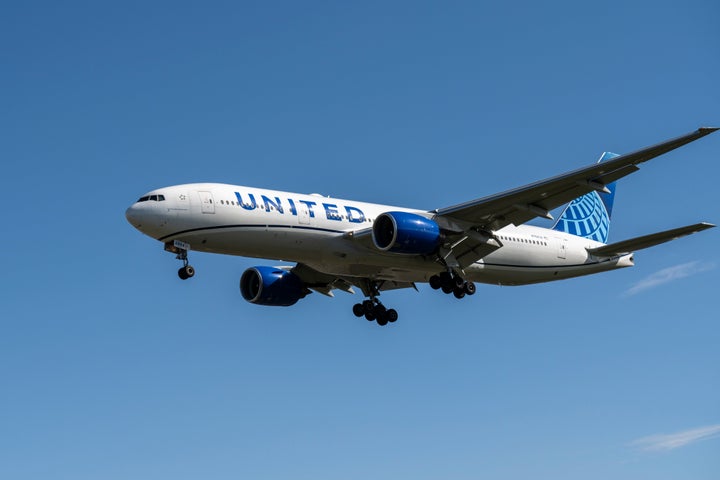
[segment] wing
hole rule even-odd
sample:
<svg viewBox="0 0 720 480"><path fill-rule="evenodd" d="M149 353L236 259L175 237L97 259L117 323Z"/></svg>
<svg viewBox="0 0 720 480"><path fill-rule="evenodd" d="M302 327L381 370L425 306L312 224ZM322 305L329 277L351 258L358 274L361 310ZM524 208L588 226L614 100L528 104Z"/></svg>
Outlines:
<svg viewBox="0 0 720 480"><path fill-rule="evenodd" d="M638 164L642 163L703 137L719 129L717 128L700 128L692 133L600 163L504 192L435 211L437 216L450 218L492 230L496 230L511 223L517 225L522 224L536 217L550 218L549 211L594 190L604 191L605 185L639 170Z"/></svg>
<svg viewBox="0 0 720 480"><path fill-rule="evenodd" d="M550 211L594 190L607 191L605 186L638 170L638 165L703 137L719 129L717 128L700 128L695 131L677 138L596 164L494 195L433 211L435 219L444 230L454 233L453 244L443 252L450 266L463 268L503 245L491 232L510 224L519 225L537 217L552 219Z"/></svg>
<svg viewBox="0 0 720 480"><path fill-rule="evenodd" d="M611 257L628 253L657 245L711 228L716 226L712 224L703 222L696 224L656 233L619 242L602 246L597 248L588 249L588 253L601 257Z"/></svg>

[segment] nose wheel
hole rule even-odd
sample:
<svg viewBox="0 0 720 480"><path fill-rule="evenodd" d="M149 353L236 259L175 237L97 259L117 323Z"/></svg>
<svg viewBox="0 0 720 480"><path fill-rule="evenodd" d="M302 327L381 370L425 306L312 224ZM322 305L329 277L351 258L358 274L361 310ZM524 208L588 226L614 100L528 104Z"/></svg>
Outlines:
<svg viewBox="0 0 720 480"><path fill-rule="evenodd" d="M185 280L194 276L195 272L194 268L190 265L186 264L178 270L178 274L179 278Z"/></svg>

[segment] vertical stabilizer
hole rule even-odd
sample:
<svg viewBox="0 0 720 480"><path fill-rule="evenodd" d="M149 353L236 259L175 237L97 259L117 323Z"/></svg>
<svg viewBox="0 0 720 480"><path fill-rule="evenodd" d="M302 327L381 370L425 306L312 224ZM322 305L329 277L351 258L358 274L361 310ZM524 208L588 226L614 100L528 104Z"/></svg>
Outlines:
<svg viewBox="0 0 720 480"><path fill-rule="evenodd" d="M616 183L607 184L608 193L593 191L574 200L567 205L552 230L561 231L607 244L609 233L609 228L615 193ZM598 163L620 155L609 152L605 152L600 158Z"/></svg>

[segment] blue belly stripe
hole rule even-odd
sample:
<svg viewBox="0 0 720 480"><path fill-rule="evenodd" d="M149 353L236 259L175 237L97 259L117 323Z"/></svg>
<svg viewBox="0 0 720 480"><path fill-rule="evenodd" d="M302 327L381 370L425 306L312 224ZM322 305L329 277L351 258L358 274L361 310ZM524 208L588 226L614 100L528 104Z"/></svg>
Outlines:
<svg viewBox="0 0 720 480"><path fill-rule="evenodd" d="M227 229L242 228L294 229L309 230L330 233L336 233L341 234L347 232L343 230L328 229L324 228L296 225L277 225L255 224L236 224L234 225L228 225L204 227L200 227L176 232L162 237L157 240L163 241L169 238L185 234L203 231Z"/></svg>

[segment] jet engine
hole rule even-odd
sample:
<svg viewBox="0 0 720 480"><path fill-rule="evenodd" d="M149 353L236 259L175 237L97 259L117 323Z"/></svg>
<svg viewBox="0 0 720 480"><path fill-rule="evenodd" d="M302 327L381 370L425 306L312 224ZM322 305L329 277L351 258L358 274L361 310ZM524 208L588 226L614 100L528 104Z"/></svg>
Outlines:
<svg viewBox="0 0 720 480"><path fill-rule="evenodd" d="M250 303L267 306L290 306L306 296L307 291L303 283L295 274L281 269L265 266L257 266L246 269L240 280L240 290L244 299Z"/></svg>
<svg viewBox="0 0 720 480"><path fill-rule="evenodd" d="M441 238L440 228L437 223L432 220L416 214L404 212L387 212L378 216L373 223L372 235L374 244L379 250L396 253L415 254L428 254L434 252L440 244Z"/></svg>

